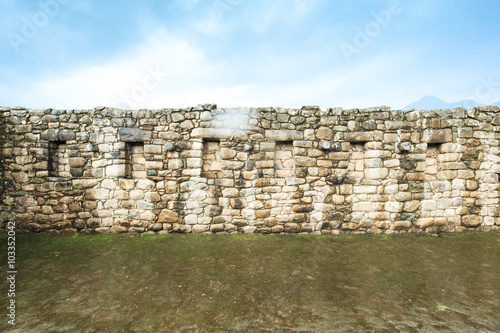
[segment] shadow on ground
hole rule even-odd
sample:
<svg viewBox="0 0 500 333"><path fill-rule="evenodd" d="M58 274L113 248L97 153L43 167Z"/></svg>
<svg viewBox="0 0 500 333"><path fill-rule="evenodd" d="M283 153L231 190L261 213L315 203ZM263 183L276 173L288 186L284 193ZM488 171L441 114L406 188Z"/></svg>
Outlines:
<svg viewBox="0 0 500 333"><path fill-rule="evenodd" d="M6 315L0 324L0 331L11 332L369 332L492 332L500 330L500 234L463 234L438 237L396 236L351 236L329 237L295 236L241 236L169 235L136 237L117 235L103 235L64 237L37 234L17 236L16 327L9 326ZM7 274L7 236L0 235L0 269ZM8 304L7 283L3 283L0 298L4 313Z"/></svg>

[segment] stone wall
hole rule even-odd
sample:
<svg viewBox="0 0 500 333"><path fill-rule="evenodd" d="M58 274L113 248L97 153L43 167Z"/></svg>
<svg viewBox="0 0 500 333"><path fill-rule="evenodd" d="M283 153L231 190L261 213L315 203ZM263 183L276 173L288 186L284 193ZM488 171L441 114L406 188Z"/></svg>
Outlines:
<svg viewBox="0 0 500 333"><path fill-rule="evenodd" d="M500 161L500 115L498 107L425 111L391 111L388 107L345 110L339 108L324 110L312 106L299 109L264 108L217 109L214 104L190 108L128 111L108 108L88 110L41 110L18 108L0 108L0 142L2 146L1 223L15 219L20 232L85 233L170 233L299 233L326 234L351 233L457 232L471 229L488 231L500 230L499 187Z"/></svg>

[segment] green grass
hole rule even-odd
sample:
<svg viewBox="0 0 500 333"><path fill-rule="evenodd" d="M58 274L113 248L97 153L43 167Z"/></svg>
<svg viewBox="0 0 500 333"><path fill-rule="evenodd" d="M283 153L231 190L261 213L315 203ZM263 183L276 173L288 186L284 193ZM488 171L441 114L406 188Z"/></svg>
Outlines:
<svg viewBox="0 0 500 333"><path fill-rule="evenodd" d="M16 295L19 332L73 331L98 332L214 332L221 331L260 332L266 330L277 332L301 331L305 332L356 331L437 331L445 327L450 330L500 330L500 269L498 263L500 256L499 234L462 234L443 237L413 236L346 236L332 237L257 235L239 236L175 235L103 235L62 237L35 234L17 236L17 270ZM1 269L6 272L6 238L4 234L0 237ZM0 293L0 305L7 302L6 289ZM5 322L0 322L0 331L9 328Z"/></svg>

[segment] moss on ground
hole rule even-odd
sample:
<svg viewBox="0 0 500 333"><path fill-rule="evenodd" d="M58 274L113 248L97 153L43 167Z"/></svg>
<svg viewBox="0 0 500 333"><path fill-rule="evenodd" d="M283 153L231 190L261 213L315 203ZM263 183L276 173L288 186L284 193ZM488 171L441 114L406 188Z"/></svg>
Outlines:
<svg viewBox="0 0 500 333"><path fill-rule="evenodd" d="M347 236L331 237L258 235L242 236L172 235L147 235L139 237L124 235L103 235L64 237L36 234L17 236L17 331L23 332L74 331L97 332L211 332L224 331L259 332L264 330L313 332L354 330L403 331L435 331L444 328L451 330L499 330L500 296L500 234L462 234L440 237L420 236ZM4 234L0 237L1 269L6 272L6 238ZM0 296L0 305L7 302L6 285ZM0 322L0 330L9 328L6 322Z"/></svg>

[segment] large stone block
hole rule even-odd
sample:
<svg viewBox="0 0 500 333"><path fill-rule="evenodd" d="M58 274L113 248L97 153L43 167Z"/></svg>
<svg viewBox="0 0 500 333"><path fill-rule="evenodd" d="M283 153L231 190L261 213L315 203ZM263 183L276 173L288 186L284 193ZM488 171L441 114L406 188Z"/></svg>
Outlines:
<svg viewBox="0 0 500 333"><path fill-rule="evenodd" d="M178 221L179 215L175 212L171 210L167 209L163 209L158 217L157 223L175 223Z"/></svg>
<svg viewBox="0 0 500 333"><path fill-rule="evenodd" d="M300 225L297 223L286 223L284 227L285 231L285 232L292 233L296 233L300 232Z"/></svg>
<svg viewBox="0 0 500 333"><path fill-rule="evenodd" d="M188 214L190 215L186 215L184 219L185 224L192 225L194 225L198 223L198 216L195 214Z"/></svg>
<svg viewBox="0 0 500 333"><path fill-rule="evenodd" d="M193 128L194 128L194 126L191 120L186 120L179 124L182 131L187 131Z"/></svg>
<svg viewBox="0 0 500 333"><path fill-rule="evenodd" d="M146 169L149 170L159 170L163 169L163 162L159 161L146 161L145 166Z"/></svg>
<svg viewBox="0 0 500 333"><path fill-rule="evenodd" d="M375 202L357 202L352 204L352 211L357 212L366 212L373 211L377 210L378 206L379 205Z"/></svg>
<svg viewBox="0 0 500 333"><path fill-rule="evenodd" d="M140 179L139 181L138 179L136 186L138 189L149 190L149 191L154 189L155 187L155 182L151 180L147 179Z"/></svg>
<svg viewBox="0 0 500 333"><path fill-rule="evenodd" d="M461 221L462 225L471 228L475 228L479 226L480 226L482 221L481 216L475 215L465 215L467 216L463 216Z"/></svg>
<svg viewBox="0 0 500 333"><path fill-rule="evenodd" d="M293 130L266 130L265 132L265 136L267 140L274 141L288 141L299 140L303 140L303 134L301 131Z"/></svg>
<svg viewBox="0 0 500 333"><path fill-rule="evenodd" d="M179 169L183 168L183 161L180 159L172 159L168 161L168 169L173 170Z"/></svg>
<svg viewBox="0 0 500 333"><path fill-rule="evenodd" d="M74 140L76 139L76 135L74 131L68 130L49 129L43 132L42 131L41 138L42 140L53 141L61 141L65 142L66 141Z"/></svg>
<svg viewBox="0 0 500 333"><path fill-rule="evenodd" d="M437 209L437 202L433 200L423 200L421 203L421 208L423 212L434 211Z"/></svg>
<svg viewBox="0 0 500 333"><path fill-rule="evenodd" d="M12 175L15 181L15 182L19 183L23 183L28 182L29 178L27 173L25 172L16 172L18 173L13 173Z"/></svg>
<svg viewBox="0 0 500 333"><path fill-rule="evenodd" d="M178 233L190 233L192 229L193 228L189 225L187 225L176 223L174 223L172 228L173 232Z"/></svg>
<svg viewBox="0 0 500 333"><path fill-rule="evenodd" d="M322 127L319 128L316 133L316 138L322 140L332 140L333 138L333 131L331 128L322 126ZM330 149L330 147L326 148L329 149Z"/></svg>
<svg viewBox="0 0 500 333"><path fill-rule="evenodd" d="M127 165L123 164L114 164L116 165L112 165L106 166L106 177L125 177L127 174Z"/></svg>
<svg viewBox="0 0 500 333"><path fill-rule="evenodd" d="M451 129L426 129L428 130L424 130L421 137L421 141L425 143L432 143L434 144L439 143L452 142L453 135Z"/></svg>
<svg viewBox="0 0 500 333"><path fill-rule="evenodd" d="M385 179L389 174L389 170L386 168L369 168L364 170L364 174L366 178L371 179Z"/></svg>
<svg viewBox="0 0 500 333"><path fill-rule="evenodd" d="M403 202L398 202L390 201L385 203L385 210L388 212L401 212L403 208Z"/></svg>
<svg viewBox="0 0 500 333"><path fill-rule="evenodd" d="M119 135L119 140L125 142L143 142L150 141L152 136L152 132L134 128L122 128L119 130L118 137Z"/></svg>
<svg viewBox="0 0 500 333"><path fill-rule="evenodd" d="M500 115L495 117L494 117L492 121L492 124L498 126L500 126Z"/></svg>
<svg viewBox="0 0 500 333"><path fill-rule="evenodd" d="M433 225L434 223L434 218L419 218L415 223L415 225L422 229L424 229Z"/></svg>
<svg viewBox="0 0 500 333"><path fill-rule="evenodd" d="M350 142L364 142L373 141L373 132L349 132L344 134L344 140Z"/></svg>
<svg viewBox="0 0 500 333"><path fill-rule="evenodd" d="M316 164L316 160L315 158L300 156L296 156L295 161L296 166L300 166L299 167L303 166L308 167L317 165Z"/></svg>
<svg viewBox="0 0 500 333"><path fill-rule="evenodd" d="M87 159L80 157L73 157L68 159L69 166L72 168L80 168L86 165L87 161Z"/></svg>
<svg viewBox="0 0 500 333"><path fill-rule="evenodd" d="M90 200L104 200L108 199L109 195L109 190L105 189L87 189L86 192L86 198Z"/></svg>
<svg viewBox="0 0 500 333"><path fill-rule="evenodd" d="M235 157L237 152L236 150L227 148L221 148L220 152L222 160L223 159L231 159Z"/></svg>
<svg viewBox="0 0 500 333"><path fill-rule="evenodd" d="M161 154L162 152L162 145L144 145L144 153L147 154Z"/></svg>
<svg viewBox="0 0 500 333"><path fill-rule="evenodd" d="M90 188L95 186L98 184L98 180L94 179L76 179L72 181L74 189L75 188Z"/></svg>
<svg viewBox="0 0 500 333"><path fill-rule="evenodd" d="M191 131L191 137L194 138L216 139L228 139L232 136L234 131L230 130L231 129L213 128L196 128Z"/></svg>
<svg viewBox="0 0 500 333"><path fill-rule="evenodd" d="M393 230L405 230L411 227L412 225L413 224L409 221L397 221L395 222L394 222L391 228Z"/></svg>
<svg viewBox="0 0 500 333"><path fill-rule="evenodd" d="M207 225L193 225L192 228L192 233L195 234L200 234L208 231L209 226Z"/></svg>

